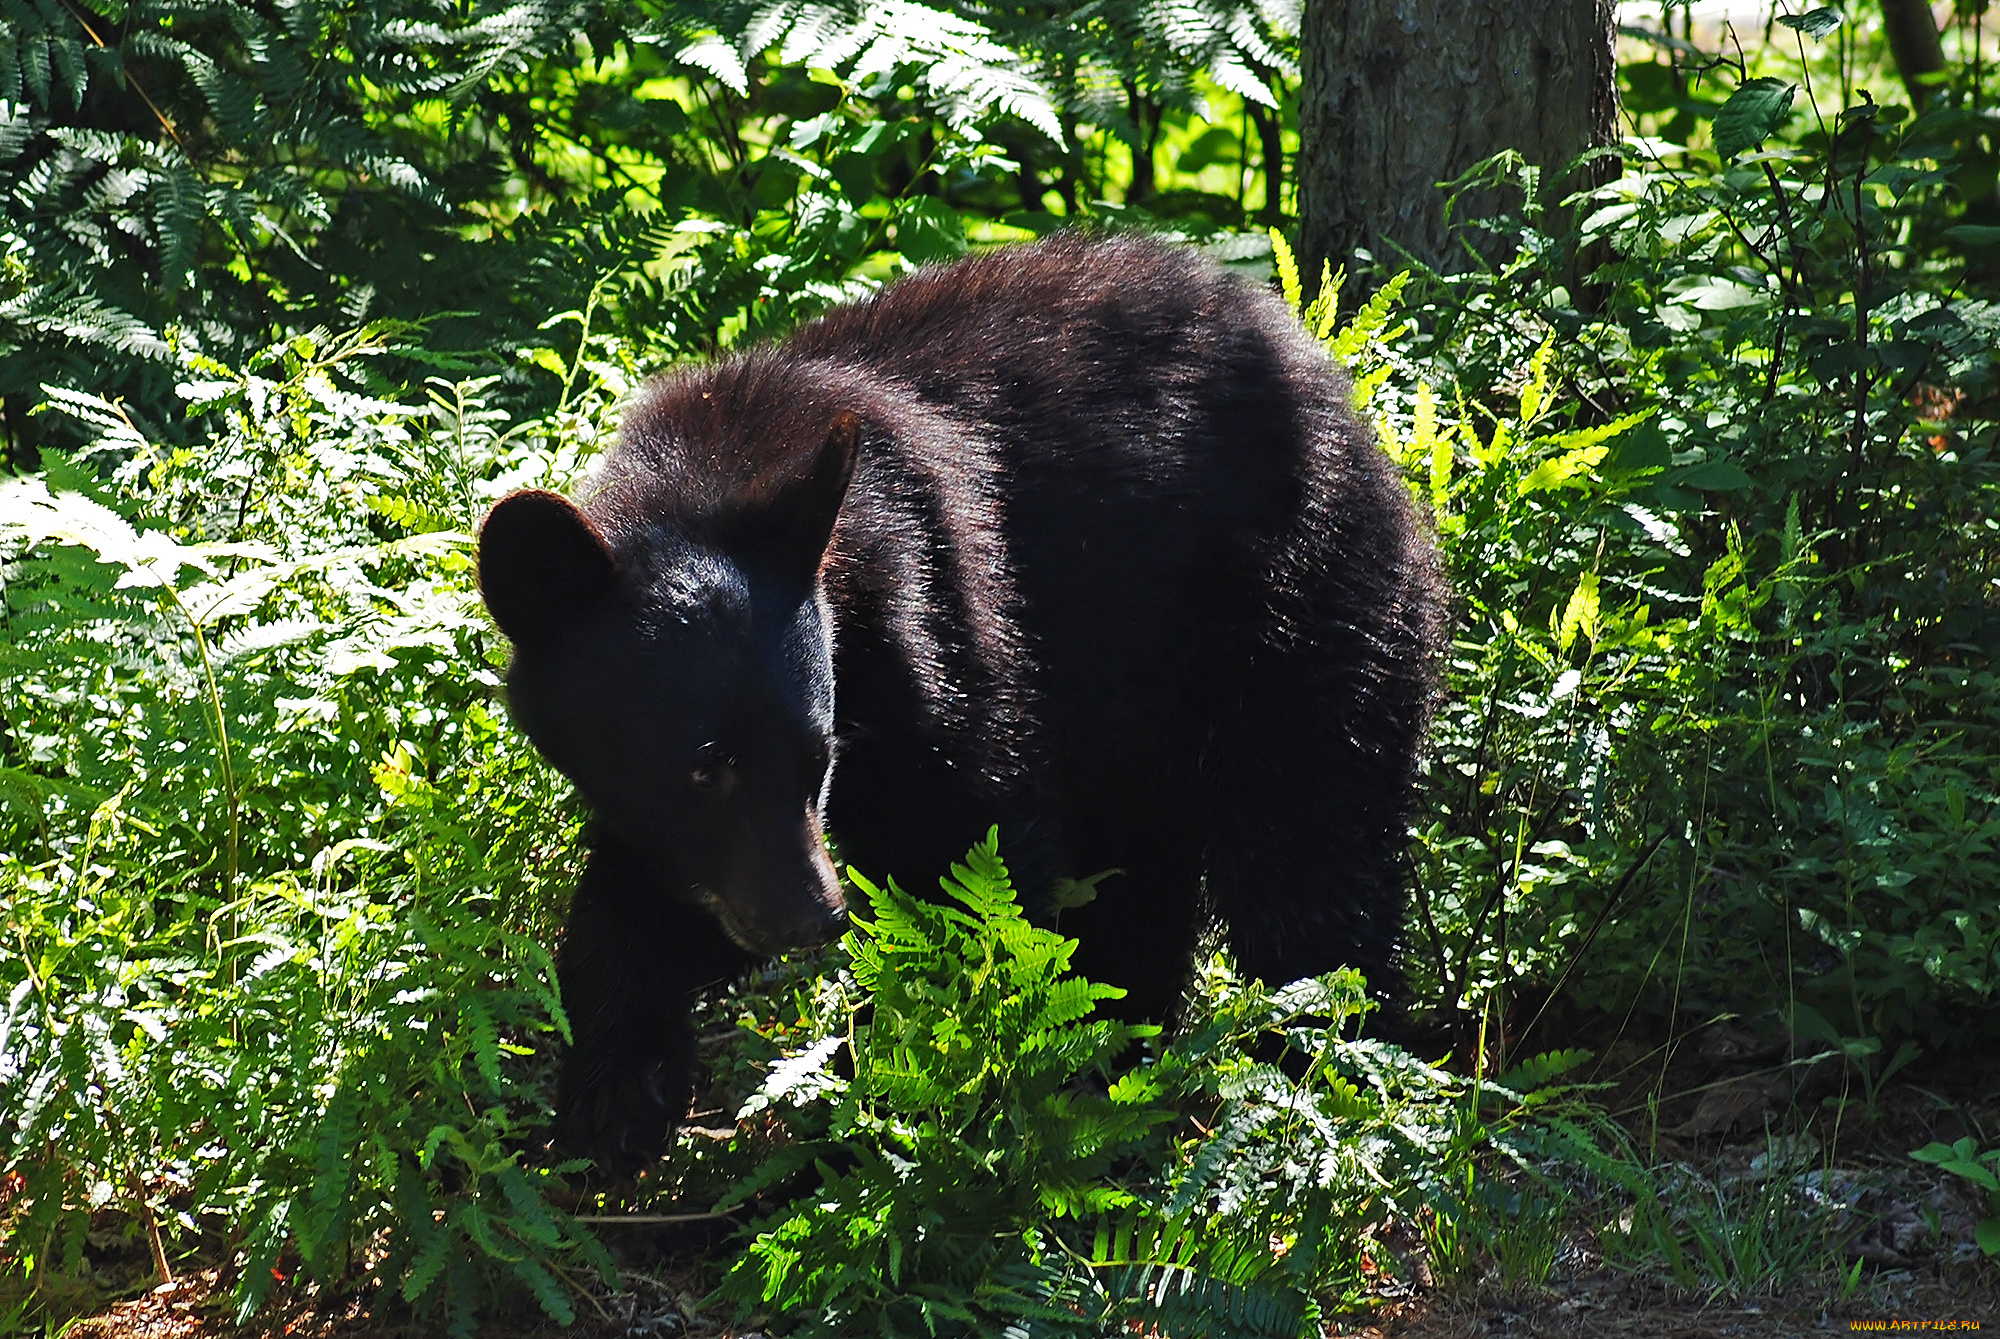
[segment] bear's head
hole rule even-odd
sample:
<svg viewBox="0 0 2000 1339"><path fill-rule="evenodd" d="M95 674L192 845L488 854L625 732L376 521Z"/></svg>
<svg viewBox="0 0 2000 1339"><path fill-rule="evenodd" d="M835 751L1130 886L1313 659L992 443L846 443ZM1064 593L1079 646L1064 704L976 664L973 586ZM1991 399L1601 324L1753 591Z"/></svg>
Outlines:
<svg viewBox="0 0 2000 1339"><path fill-rule="evenodd" d="M831 778L833 711L832 623L818 574L858 457L858 422L844 413L798 474L772 481L726 513L687 520L653 507L621 510L613 539L569 499L542 490L512 493L494 505L479 534L479 583L489 610L515 648L507 686L515 720L548 760L574 781L604 830L646 864L665 895L708 908L738 946L762 955L820 944L842 932L845 914L837 876L823 844L820 820Z"/></svg>

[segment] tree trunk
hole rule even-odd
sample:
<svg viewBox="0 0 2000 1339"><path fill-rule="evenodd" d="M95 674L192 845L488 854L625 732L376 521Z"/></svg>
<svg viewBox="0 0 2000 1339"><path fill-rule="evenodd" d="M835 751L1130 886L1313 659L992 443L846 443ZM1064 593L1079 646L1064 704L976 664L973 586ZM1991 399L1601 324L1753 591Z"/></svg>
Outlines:
<svg viewBox="0 0 2000 1339"><path fill-rule="evenodd" d="M1130 145L1131 167L1130 180L1125 195L1126 203L1137 203L1151 198L1156 192L1155 153L1162 109L1151 104L1134 83L1128 81L1125 85L1128 99L1128 109L1135 136Z"/></svg>
<svg viewBox="0 0 2000 1339"><path fill-rule="evenodd" d="M1515 149L1545 172L1545 194L1553 199L1583 184L1580 179L1557 188L1553 177L1579 153L1615 140L1617 111L1611 0L1306 0L1301 25L1300 149L1296 169L1300 201L1302 258L1315 281L1323 258L1339 266L1360 248L1393 265L1403 253L1442 272L1465 269L1472 259L1447 239L1443 183L1504 149ZM1461 196L1457 218L1518 206L1492 191Z"/></svg>
<svg viewBox="0 0 2000 1339"><path fill-rule="evenodd" d="M1939 31L1927 0L1880 0L1885 32L1898 72L1910 95L1913 107L1920 110L1940 91L1941 85L1923 78L1941 71L1946 67Z"/></svg>
<svg viewBox="0 0 2000 1339"><path fill-rule="evenodd" d="M1282 199L1285 176L1285 162L1283 148L1283 123L1277 110L1264 107L1246 100L1246 112L1257 133L1264 176L1265 198L1256 220L1262 226L1277 226L1282 220Z"/></svg>

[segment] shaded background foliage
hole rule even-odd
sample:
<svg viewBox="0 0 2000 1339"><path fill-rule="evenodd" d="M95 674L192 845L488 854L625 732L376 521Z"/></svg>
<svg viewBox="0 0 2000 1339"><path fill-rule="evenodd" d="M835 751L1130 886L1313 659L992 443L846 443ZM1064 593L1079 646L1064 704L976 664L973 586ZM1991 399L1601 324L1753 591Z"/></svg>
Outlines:
<svg viewBox="0 0 2000 1339"><path fill-rule="evenodd" d="M427 348L501 357L528 343L548 313L587 307L665 356L708 350L783 326L843 293L846 280L886 249L922 262L964 248L961 216L1046 215L1050 194L1070 215L1101 196L1124 168L1140 198L1157 197L1151 164L1168 116L1205 108L1203 88L1272 109L1277 80L1291 72L1287 13L1236 0L943 9L912 5L764 3L240 4L63 5L51 0L9 0L0 25L0 159L7 171L0 391L14 460L32 466L37 446L75 437L28 414L44 383L119 394L148 428L178 431L182 416L172 394L174 348L234 359L289 331L383 319L428 322ZM546 404L557 391L548 379L511 367L523 404ZM1238 203L1195 195L1175 207L1240 214Z"/></svg>
<svg viewBox="0 0 2000 1339"><path fill-rule="evenodd" d="M1566 180L1502 154L1456 182L1463 270L1303 275L1255 224L1293 224L1297 12L1238 0L1000 6L800 3L0 3L0 423L14 476L0 482L0 975L1 1323L32 1326L93 1304L92 1221L115 1209L161 1270L216 1262L247 1315L274 1286L379 1284L463 1331L518 1291L563 1318L608 1264L544 1150L548 1060L564 1026L545 956L572 872L580 816L506 723L496 693L504 649L476 609L467 544L485 503L513 486L572 482L643 372L766 337L914 266L1065 226L1161 228L1284 288L1341 363L1439 529L1460 612L1414 843L1409 962L1416 1021L1503 1093L1347 1042L1213 968L1210 1028L1147 1060L1117 1164L1081 1153L926 1257L928 1298L980 1297L975 1320L1172 1315L1186 1332L1255 1314L1277 1334L1359 1294L1373 1234L1420 1221L1437 1268L1546 1271L1564 1191L1534 1169L1587 1168L1589 1193L1645 1206L1670 1191L1553 1084L1580 1055L1512 1062L1563 1041L1642 1042L1663 1077L1699 1026L1732 1017L1799 1086L1793 1118L1865 1128L1890 1077L1990 1051L2000 1031L2000 546L1994 513L2000 211L1980 10L1960 11L1932 76L1896 72L1870 6L1776 9L1762 34L1701 31L1674 5L1620 47L1627 141ZM769 1150L768 1110L867 1171L840 1182L891 1259L935 1206L936 1170L1010 1151L1009 1118L1088 1143L1049 1111L1070 1070L1021 1069L976 1137L926 1121L927 1102L843 1107L801 1067L866 997L835 968L776 1007L753 991L717 1006L741 1045L717 1059L718 1089L745 1101L736 1139L678 1151L659 1193L710 1204ZM744 1304L861 1315L854 1234L764 1182L735 1196L765 1216L732 1286ZM1639 1216L1605 1252L1642 1269L1677 1259L1690 1218ZM1268 1025L1329 1065L1298 1084L1244 1049ZM1933 1159L1975 1185L1991 1130ZM939 1036L976 1030L965 1003L940 1007ZM1317 1114L1310 1157L1273 1136ZM1169 1098L1213 1115L1203 1134L1173 1123ZM1809 1221L1785 1190L1756 1212ZM1186 1229L1210 1210L1248 1235Z"/></svg>

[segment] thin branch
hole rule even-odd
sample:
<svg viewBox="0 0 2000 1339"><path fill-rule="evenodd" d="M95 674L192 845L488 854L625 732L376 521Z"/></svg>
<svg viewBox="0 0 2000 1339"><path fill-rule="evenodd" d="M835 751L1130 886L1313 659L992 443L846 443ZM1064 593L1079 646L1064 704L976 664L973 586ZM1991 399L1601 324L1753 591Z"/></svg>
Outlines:
<svg viewBox="0 0 2000 1339"><path fill-rule="evenodd" d="M127 80L158 121L167 134L185 155L187 150L175 127L150 97L128 67L125 72ZM99 49L112 50L94 30L73 5L64 0L65 9Z"/></svg>
<svg viewBox="0 0 2000 1339"><path fill-rule="evenodd" d="M1615 885L1582 942L1571 955L1535 1016L1517 1038L1517 1045L1524 1044L1549 1007L1567 985L1569 979L1614 911L1620 907L1626 892L1636 876L1648 863L1669 835L1664 830L1635 859Z"/></svg>

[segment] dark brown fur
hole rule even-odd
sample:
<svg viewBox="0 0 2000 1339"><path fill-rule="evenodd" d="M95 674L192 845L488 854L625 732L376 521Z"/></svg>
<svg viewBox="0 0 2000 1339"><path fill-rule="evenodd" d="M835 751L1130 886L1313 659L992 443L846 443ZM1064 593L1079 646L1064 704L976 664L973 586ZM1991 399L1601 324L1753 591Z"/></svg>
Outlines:
<svg viewBox="0 0 2000 1339"><path fill-rule="evenodd" d="M570 528L530 504L482 544L482 576L497 616L522 628L512 689L525 726L601 811L598 846L564 950L564 989L580 1036L563 1100L572 1141L614 1158L653 1150L685 1099L686 1046L675 1031L689 990L743 963L690 908L735 896L689 874L714 822L647 818L681 804L668 779L632 775L704 731L742 734L741 793L823 733L829 706L840 753L826 792L795 766L769 803L819 808L855 867L921 887L995 822L1020 885L1038 897L1056 878L1119 869L1092 904L1062 914L1086 975L1127 987L1130 1012L1164 1017L1180 994L1203 918L1217 915L1244 972L1278 982L1351 963L1391 991L1411 771L1431 692L1443 601L1433 553L1398 473L1347 406L1344 379L1277 301L1186 251L1144 240L1062 238L924 272L748 355L662 378L641 394ZM827 875L798 857L780 877L802 890L770 915L810 923ZM649 732L661 748L623 755L620 735ZM831 649L831 681L820 691L814 637Z"/></svg>

